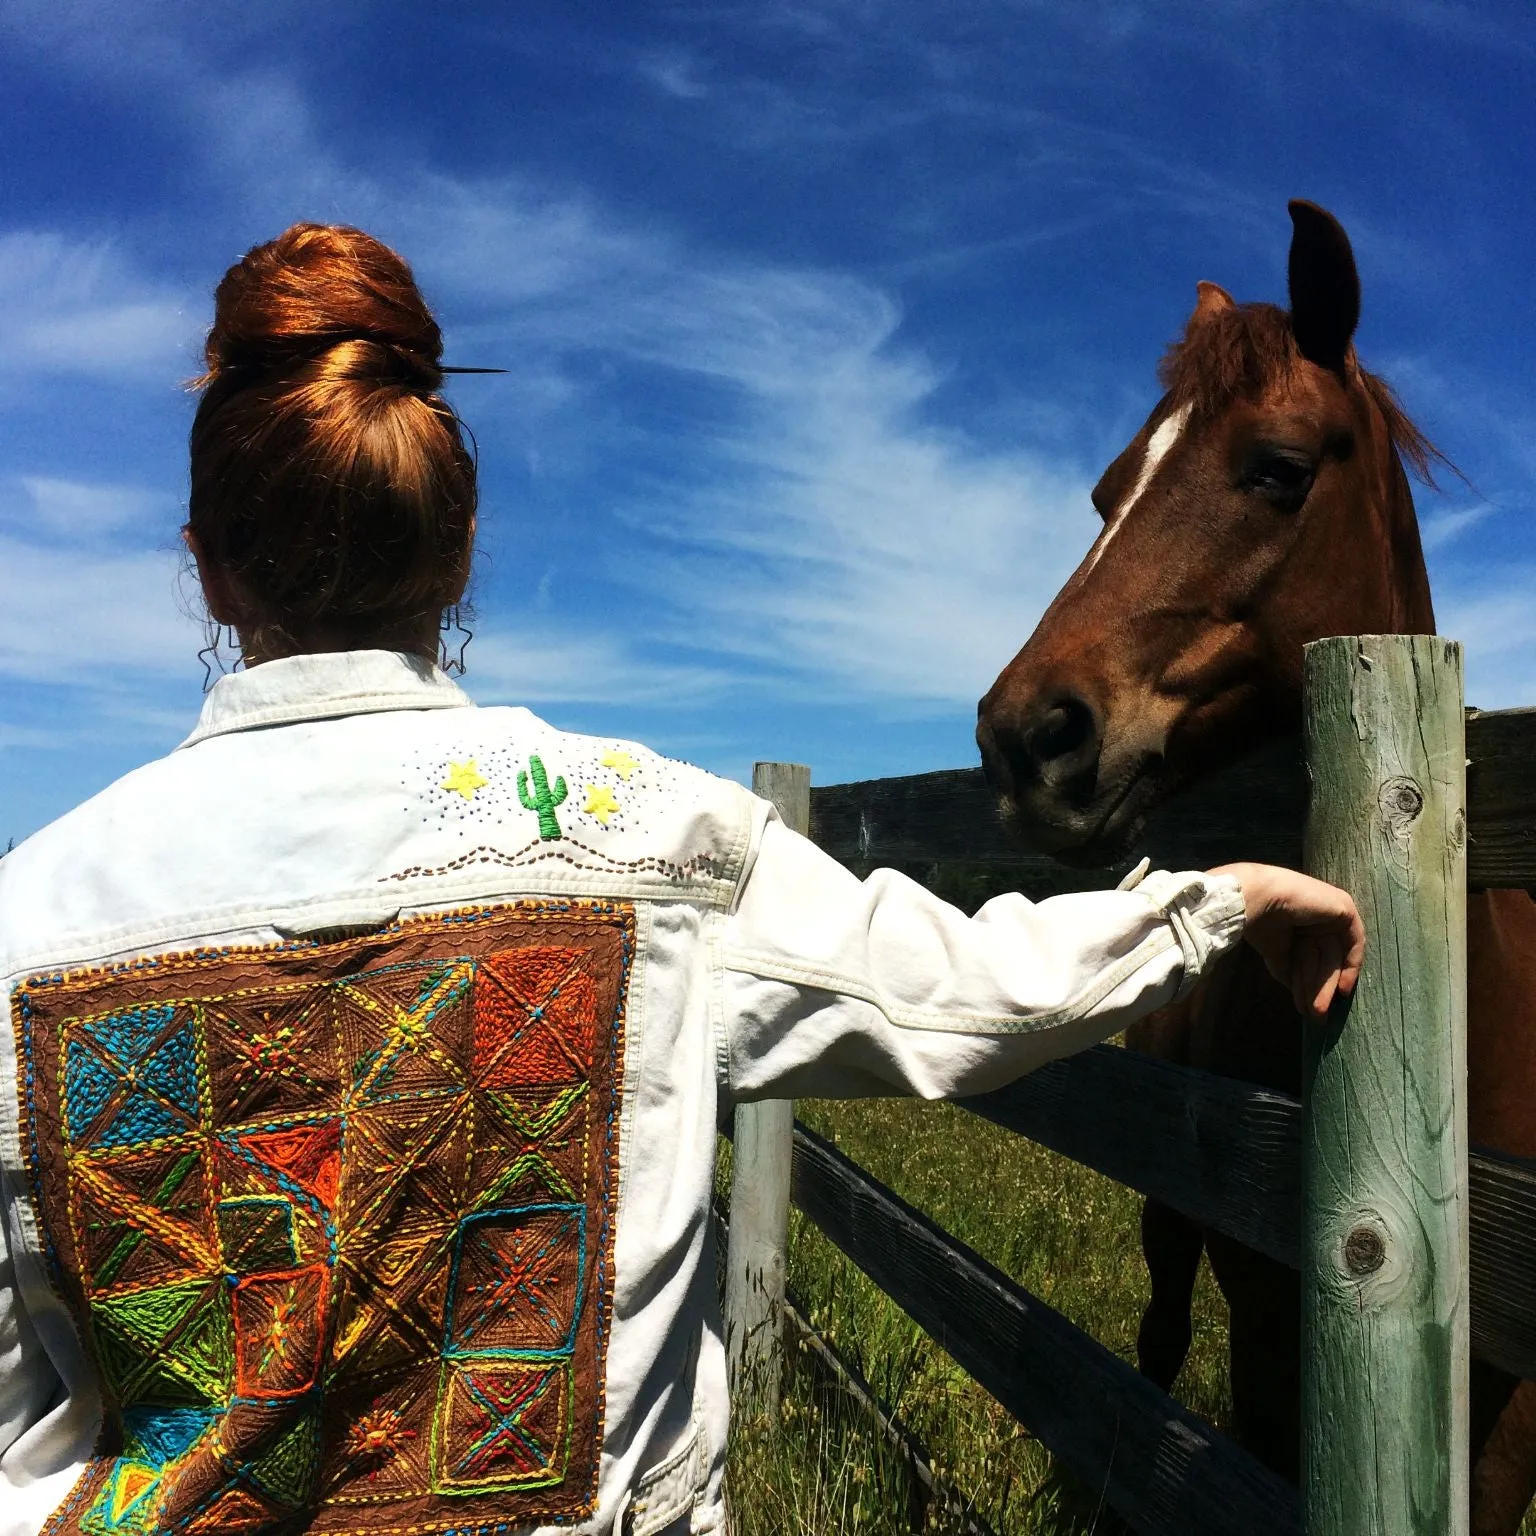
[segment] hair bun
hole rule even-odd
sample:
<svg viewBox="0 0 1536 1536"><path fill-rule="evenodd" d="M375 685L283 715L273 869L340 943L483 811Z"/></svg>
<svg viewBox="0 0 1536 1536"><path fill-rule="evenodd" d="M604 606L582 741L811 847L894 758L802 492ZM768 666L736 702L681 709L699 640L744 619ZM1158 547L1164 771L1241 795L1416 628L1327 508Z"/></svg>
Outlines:
<svg viewBox="0 0 1536 1536"><path fill-rule="evenodd" d="M417 390L434 391L441 385L442 333L422 299L408 264L387 246L359 230L345 226L297 224L269 243L255 248L227 272L215 293L215 319L206 341L207 383L230 371L272 373L326 357L345 377L378 379Z"/></svg>
<svg viewBox="0 0 1536 1536"><path fill-rule="evenodd" d="M224 572L238 601L237 623L247 655L271 656L344 645L430 651L441 609L460 600L468 571L477 497L475 465L454 412L437 393L442 336L405 262L384 244L353 228L302 224L254 249L226 273L217 290L214 323L205 343L208 371L192 427L188 528L209 568Z"/></svg>

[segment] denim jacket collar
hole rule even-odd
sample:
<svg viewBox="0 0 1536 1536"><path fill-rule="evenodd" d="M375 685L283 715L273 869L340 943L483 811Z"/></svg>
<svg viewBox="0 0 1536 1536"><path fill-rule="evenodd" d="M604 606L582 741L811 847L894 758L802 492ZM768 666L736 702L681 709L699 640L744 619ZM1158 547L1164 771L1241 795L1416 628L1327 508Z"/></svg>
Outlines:
<svg viewBox="0 0 1536 1536"><path fill-rule="evenodd" d="M436 666L416 656L380 649L292 655L221 677L207 695L195 730L179 745L186 748L213 736L255 728L379 711L472 707L473 701Z"/></svg>

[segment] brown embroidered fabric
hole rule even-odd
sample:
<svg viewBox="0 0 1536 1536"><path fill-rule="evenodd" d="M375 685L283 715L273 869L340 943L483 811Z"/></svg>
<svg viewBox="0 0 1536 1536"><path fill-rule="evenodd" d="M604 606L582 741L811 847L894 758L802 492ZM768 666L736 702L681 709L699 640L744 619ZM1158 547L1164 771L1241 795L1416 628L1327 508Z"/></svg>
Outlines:
<svg viewBox="0 0 1536 1536"><path fill-rule="evenodd" d="M28 981L13 1000L39 1215L57 1282L99 1367L108 1408L101 1452L47 1530L96 1536L158 1536L295 1531L393 1536L504 1531L524 1524L579 1520L594 1509L612 1292L612 1224L633 910L619 903L529 902L417 919L365 938L176 956Z"/></svg>

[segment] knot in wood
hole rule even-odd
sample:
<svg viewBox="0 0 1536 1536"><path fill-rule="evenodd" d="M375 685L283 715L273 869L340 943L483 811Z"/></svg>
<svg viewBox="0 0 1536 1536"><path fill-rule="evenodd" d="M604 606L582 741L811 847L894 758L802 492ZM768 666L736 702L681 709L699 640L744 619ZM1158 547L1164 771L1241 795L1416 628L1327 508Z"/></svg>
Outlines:
<svg viewBox="0 0 1536 1536"><path fill-rule="evenodd" d="M1345 1266L1351 1275L1362 1277L1374 1273L1382 1267L1386 1256L1385 1247L1381 1235L1370 1226L1360 1225L1351 1230L1345 1239L1344 1248Z"/></svg>
<svg viewBox="0 0 1536 1536"><path fill-rule="evenodd" d="M1380 790L1378 800L1380 811L1389 829L1400 836L1420 814L1424 804L1423 792L1411 777L1397 776L1385 781Z"/></svg>

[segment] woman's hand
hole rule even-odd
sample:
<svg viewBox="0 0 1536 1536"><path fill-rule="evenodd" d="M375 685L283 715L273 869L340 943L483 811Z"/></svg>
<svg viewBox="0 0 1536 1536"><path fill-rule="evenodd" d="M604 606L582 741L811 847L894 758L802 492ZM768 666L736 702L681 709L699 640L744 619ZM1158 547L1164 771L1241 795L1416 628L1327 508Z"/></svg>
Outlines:
<svg viewBox="0 0 1536 1536"><path fill-rule="evenodd" d="M1335 995L1350 996L1358 979L1365 951L1365 930L1352 897L1342 890L1293 870L1256 863L1233 863L1209 872L1234 878L1243 890L1246 918L1244 937L1262 957L1270 973L1290 991L1298 1011L1320 1019L1326 1015Z"/></svg>

